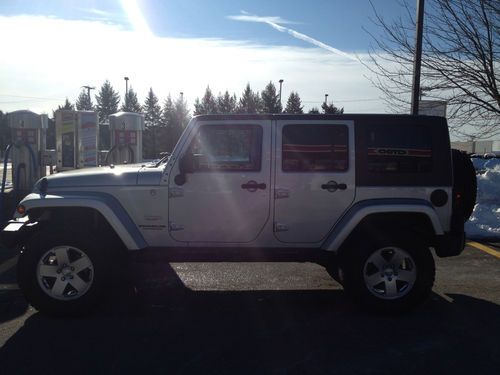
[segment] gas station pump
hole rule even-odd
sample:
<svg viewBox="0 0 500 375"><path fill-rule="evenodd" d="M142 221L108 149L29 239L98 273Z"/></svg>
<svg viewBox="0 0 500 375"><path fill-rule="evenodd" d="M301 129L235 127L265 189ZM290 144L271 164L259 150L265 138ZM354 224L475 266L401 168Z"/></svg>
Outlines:
<svg viewBox="0 0 500 375"><path fill-rule="evenodd" d="M7 146L4 158L4 169L2 185L2 194L5 188L7 166L7 162L10 156L12 163L12 181L14 190L21 191L26 191L31 190L37 180L46 175L45 166L42 162L41 157L46 145L46 133L48 125L48 115L39 115L33 112L26 110L20 110L8 113L8 123L11 130L11 135L12 143Z"/></svg>
<svg viewBox="0 0 500 375"><path fill-rule="evenodd" d="M57 170L59 171L96 166L98 165L97 154L98 120L97 113L92 111L57 110L56 113L56 138Z"/></svg>
<svg viewBox="0 0 500 375"><path fill-rule="evenodd" d="M109 122L111 137L111 147L106 157L105 164L125 164L138 163L142 162L142 133L145 127L144 115L139 113L124 112L120 112L109 116Z"/></svg>

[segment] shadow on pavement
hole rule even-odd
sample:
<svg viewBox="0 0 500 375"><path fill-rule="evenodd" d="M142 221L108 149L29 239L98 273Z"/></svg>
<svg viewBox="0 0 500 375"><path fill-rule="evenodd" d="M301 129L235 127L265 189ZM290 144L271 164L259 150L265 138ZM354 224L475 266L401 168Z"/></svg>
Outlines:
<svg viewBox="0 0 500 375"><path fill-rule="evenodd" d="M467 373L494 374L500 367L500 306L463 295L449 295L450 302L434 294L425 305L407 315L389 318L367 315L355 309L345 299L342 290L197 291L189 290L171 275L166 275L160 284L153 281L138 286L140 292L133 297L123 295L110 298L105 306L94 315L78 319L53 319L38 313L31 316L0 350L1 374L37 373L108 374L141 373L186 374L194 373L221 374L274 373L278 374L331 373L339 374L434 373Z"/></svg>

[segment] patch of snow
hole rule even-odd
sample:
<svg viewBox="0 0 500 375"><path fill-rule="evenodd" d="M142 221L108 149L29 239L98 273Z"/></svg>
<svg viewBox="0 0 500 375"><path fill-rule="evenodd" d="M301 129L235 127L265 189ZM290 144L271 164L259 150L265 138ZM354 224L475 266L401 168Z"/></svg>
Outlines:
<svg viewBox="0 0 500 375"><path fill-rule="evenodd" d="M483 239L500 238L500 158L493 159L472 159L476 170L481 172L477 176L477 183L478 187L476 204L473 213L465 227L467 238L472 239Z"/></svg>

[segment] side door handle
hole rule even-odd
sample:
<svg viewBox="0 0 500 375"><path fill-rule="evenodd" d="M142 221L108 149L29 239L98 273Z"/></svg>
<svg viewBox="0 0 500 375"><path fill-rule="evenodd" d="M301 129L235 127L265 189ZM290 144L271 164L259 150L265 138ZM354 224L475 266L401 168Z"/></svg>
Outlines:
<svg viewBox="0 0 500 375"><path fill-rule="evenodd" d="M327 184L323 184L322 183L321 188L330 192L334 192L338 190L346 190L347 186L345 183L342 183L338 184L337 182L333 181L329 181Z"/></svg>
<svg viewBox="0 0 500 375"><path fill-rule="evenodd" d="M266 185L265 183L258 183L255 181L251 180L241 185L241 188L244 189L248 190L250 192L254 192L258 190L259 189L265 190L267 186Z"/></svg>

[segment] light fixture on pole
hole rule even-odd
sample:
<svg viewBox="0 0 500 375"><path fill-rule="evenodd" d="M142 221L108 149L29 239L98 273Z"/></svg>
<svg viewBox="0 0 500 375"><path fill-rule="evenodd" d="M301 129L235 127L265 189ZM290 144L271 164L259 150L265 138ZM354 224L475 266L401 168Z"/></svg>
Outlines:
<svg viewBox="0 0 500 375"><path fill-rule="evenodd" d="M125 95L127 95L128 91L128 85L129 77L125 76L127 77L124 77L126 90L125 91Z"/></svg>
<svg viewBox="0 0 500 375"><path fill-rule="evenodd" d="M327 105L327 98L329 94L325 94L325 97L324 104Z"/></svg>

